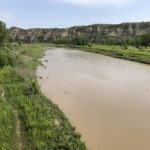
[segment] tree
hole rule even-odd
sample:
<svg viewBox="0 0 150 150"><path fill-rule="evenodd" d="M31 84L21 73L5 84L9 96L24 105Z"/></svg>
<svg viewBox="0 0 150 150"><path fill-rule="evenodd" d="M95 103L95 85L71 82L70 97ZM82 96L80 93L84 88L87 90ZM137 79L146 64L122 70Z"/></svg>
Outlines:
<svg viewBox="0 0 150 150"><path fill-rule="evenodd" d="M141 46L148 47L150 44L150 33L147 33L143 34L140 36L141 42Z"/></svg>
<svg viewBox="0 0 150 150"><path fill-rule="evenodd" d="M140 48L141 46L141 39L138 35L135 39L134 37L133 45L137 48Z"/></svg>
<svg viewBox="0 0 150 150"><path fill-rule="evenodd" d="M87 46L88 44L88 39L86 37L82 37L81 35L81 37L79 36L72 39L72 44L80 46Z"/></svg>
<svg viewBox="0 0 150 150"><path fill-rule="evenodd" d="M4 45L3 44L7 41L8 37L8 30L6 28L6 24L4 22L0 21L0 47Z"/></svg>
<svg viewBox="0 0 150 150"><path fill-rule="evenodd" d="M123 49L126 50L128 49L128 44L126 40L125 39L122 43Z"/></svg>
<svg viewBox="0 0 150 150"><path fill-rule="evenodd" d="M16 54L11 51L9 46L8 43L6 44L8 45L4 45L4 44L9 41L9 36L8 31L6 27L5 23L4 23L0 21L0 68L6 66L4 65L9 65L14 66L16 61Z"/></svg>

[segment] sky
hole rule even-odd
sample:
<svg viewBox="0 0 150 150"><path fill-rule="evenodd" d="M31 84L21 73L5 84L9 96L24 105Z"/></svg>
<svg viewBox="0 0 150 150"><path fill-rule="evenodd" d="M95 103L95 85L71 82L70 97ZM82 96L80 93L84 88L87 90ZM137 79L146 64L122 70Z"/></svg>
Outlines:
<svg viewBox="0 0 150 150"><path fill-rule="evenodd" d="M115 24L125 22L135 22L150 21L150 0L0 0L0 19L6 23L8 28L15 26L26 29L31 28L62 28L74 26L81 25L100 24L98 23L107 24Z"/></svg>

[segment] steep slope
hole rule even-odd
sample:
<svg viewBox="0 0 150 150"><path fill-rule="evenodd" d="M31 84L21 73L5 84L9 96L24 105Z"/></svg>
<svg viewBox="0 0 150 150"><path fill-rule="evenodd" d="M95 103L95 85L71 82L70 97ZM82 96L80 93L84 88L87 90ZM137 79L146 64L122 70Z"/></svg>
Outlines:
<svg viewBox="0 0 150 150"><path fill-rule="evenodd" d="M98 24L86 26L79 26L68 28L58 29L60 28L47 29L42 28L30 29L27 30L15 27L10 28L10 32L11 36L15 41L17 40L29 43L32 42L52 42L61 39L71 39L78 36L83 36L87 37L90 41L90 42L97 43L104 39L104 37L114 37L135 36L145 33L150 32L150 22L142 22L140 23L132 23L112 24Z"/></svg>

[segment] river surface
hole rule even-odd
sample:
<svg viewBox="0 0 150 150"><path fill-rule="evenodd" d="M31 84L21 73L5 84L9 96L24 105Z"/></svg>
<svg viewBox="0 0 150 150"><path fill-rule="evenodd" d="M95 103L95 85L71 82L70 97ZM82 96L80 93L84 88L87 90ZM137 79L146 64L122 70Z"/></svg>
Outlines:
<svg viewBox="0 0 150 150"><path fill-rule="evenodd" d="M148 65L138 63L105 56L98 54L90 53L77 50L59 48L55 48L46 51L45 55L42 60L45 67L39 65L37 72L38 80L41 87L42 91L48 98L52 99L53 103L57 104L69 119L73 125L82 136L82 139L86 144L90 150L150 150L150 66Z"/></svg>

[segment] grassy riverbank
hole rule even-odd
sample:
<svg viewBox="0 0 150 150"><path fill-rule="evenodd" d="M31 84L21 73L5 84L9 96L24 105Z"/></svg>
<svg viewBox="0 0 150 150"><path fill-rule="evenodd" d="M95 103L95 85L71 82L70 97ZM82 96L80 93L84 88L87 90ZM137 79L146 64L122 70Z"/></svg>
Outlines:
<svg viewBox="0 0 150 150"><path fill-rule="evenodd" d="M150 48L140 49L135 48L129 46L127 50L120 46L115 46L97 45L85 46L63 45L41 44L24 44L20 46L16 43L12 43L5 47L4 50L1 47L0 60L0 125L0 147L4 150L20 150L24 149L27 150L31 150L35 149L40 150L52 149L53 150L57 149L72 150L85 150L86 148L85 144L80 141L80 136L71 125L60 109L44 96L42 94L40 91L40 87L38 86L37 79L35 72L39 63L39 58L43 55L45 48L50 47L66 47L78 49L89 52L97 53L113 57L121 58L144 63L150 64Z"/></svg>
<svg viewBox="0 0 150 150"><path fill-rule="evenodd" d="M35 150L61 150L59 149L68 150L86 150L85 144L80 141L80 135L76 132L74 127L72 127L70 123L59 108L44 96L42 94L38 85L35 72L37 67L39 64L39 58L43 56L44 50L48 45L36 44L24 44L20 46L15 44L9 46L9 50L11 51L11 55L13 55L14 61L13 65L5 65L0 68L0 85L2 90L0 91L1 95L0 108L0 122L0 147L2 147L2 150L16 149ZM20 123L20 128L16 128L18 118ZM17 139L19 133L21 139ZM16 112L19 115L16 118Z"/></svg>
<svg viewBox="0 0 150 150"><path fill-rule="evenodd" d="M143 63L150 64L150 47L146 48L137 48L130 46L128 46L127 50L126 48L125 50L123 46L106 45L99 45L93 44L89 46L84 46L68 45L54 45L52 46L63 47L67 47L74 48L89 52L97 53L112 57L125 59L129 60Z"/></svg>
<svg viewBox="0 0 150 150"><path fill-rule="evenodd" d="M16 131L15 125L16 127L15 113L12 108L10 104L9 103L5 101L3 97L0 97L0 149L3 150L10 150L15 149L17 148L16 141L17 137L16 139L15 129Z"/></svg>

